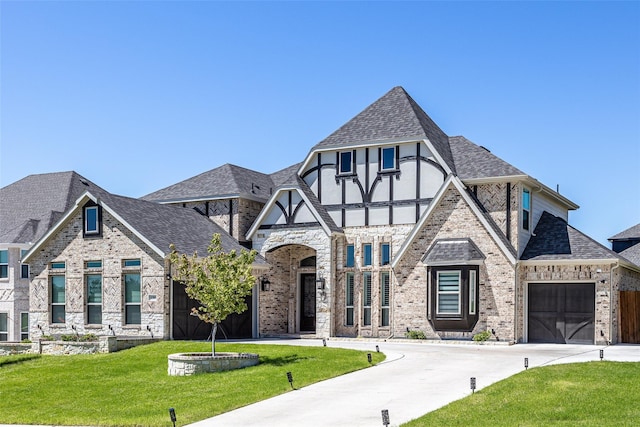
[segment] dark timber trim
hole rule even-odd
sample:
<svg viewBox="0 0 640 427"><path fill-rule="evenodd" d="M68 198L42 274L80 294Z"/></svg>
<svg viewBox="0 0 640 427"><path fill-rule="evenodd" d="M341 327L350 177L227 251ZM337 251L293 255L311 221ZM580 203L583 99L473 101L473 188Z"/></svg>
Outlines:
<svg viewBox="0 0 640 427"><path fill-rule="evenodd" d="M511 241L511 183L509 182L507 183L506 196L506 234L507 240Z"/></svg>
<svg viewBox="0 0 640 427"><path fill-rule="evenodd" d="M321 153L318 153L317 156L317 197L319 202L321 203L322 201L322 172Z"/></svg>
<svg viewBox="0 0 640 427"><path fill-rule="evenodd" d="M416 200L420 200L421 178L421 164L420 160L421 156L421 143L416 143L416 154L415 158L416 162ZM419 220L420 214L420 205L417 201L415 205L416 209L415 216L416 224Z"/></svg>
<svg viewBox="0 0 640 427"><path fill-rule="evenodd" d="M369 184L370 180L369 175L370 175L369 156L369 149L368 146L365 150L365 186L364 190L361 185L360 187L362 195L363 201L365 201L365 192L366 194L366 201L370 200L369 199L370 191ZM364 217L365 215L364 221L365 219L365 226L369 226L369 210L368 206L365 206Z"/></svg>
<svg viewBox="0 0 640 427"><path fill-rule="evenodd" d="M232 237L233 235L233 199L230 199L229 202L229 233Z"/></svg>

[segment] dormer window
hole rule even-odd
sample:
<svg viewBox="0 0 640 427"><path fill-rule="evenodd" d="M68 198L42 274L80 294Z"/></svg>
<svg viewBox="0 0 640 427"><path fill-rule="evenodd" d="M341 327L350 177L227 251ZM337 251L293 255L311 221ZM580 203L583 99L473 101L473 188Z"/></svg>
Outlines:
<svg viewBox="0 0 640 427"><path fill-rule="evenodd" d="M529 190L523 187L522 196L522 226L523 230L530 231L530 219L531 199L531 195Z"/></svg>
<svg viewBox="0 0 640 427"><path fill-rule="evenodd" d="M84 236L95 236L101 234L101 229L100 224L101 220L100 213L100 208L96 205L91 206L85 206L84 211L84 216L83 220L84 224Z"/></svg>
<svg viewBox="0 0 640 427"><path fill-rule="evenodd" d="M339 153L339 174L348 174L353 172L353 153L350 151L347 151Z"/></svg>
<svg viewBox="0 0 640 427"><path fill-rule="evenodd" d="M396 164L396 147L388 147L382 149L381 154L381 170L393 170L397 169Z"/></svg>

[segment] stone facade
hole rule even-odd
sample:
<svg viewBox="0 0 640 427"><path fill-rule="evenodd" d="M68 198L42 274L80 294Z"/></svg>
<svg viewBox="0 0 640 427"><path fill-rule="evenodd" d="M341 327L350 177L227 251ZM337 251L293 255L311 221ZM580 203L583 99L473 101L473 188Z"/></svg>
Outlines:
<svg viewBox="0 0 640 427"><path fill-rule="evenodd" d="M505 183L501 182L497 183L478 185L473 187L477 199L488 212L493 220L500 229L504 235L509 237L509 241L514 247L518 248L519 228L519 210L520 202L519 193L521 190L520 185L513 183Z"/></svg>
<svg viewBox="0 0 640 427"><path fill-rule="evenodd" d="M0 313L7 313L7 341L21 341L21 313L29 313L29 278L21 278L21 249L28 249L15 246L1 249L8 251L8 278L0 278Z"/></svg>
<svg viewBox="0 0 640 427"><path fill-rule="evenodd" d="M151 336L169 338L168 281L165 276L165 261L121 223L103 209L102 233L101 237L83 237L82 211L72 217L68 222L50 241L43 250L33 256L31 263L32 278L30 298L30 331L34 340L43 335L53 335L77 333L82 334L138 336ZM126 325L124 318L124 288L123 277L124 273L139 273L141 277L141 325ZM85 278L88 273L102 275L102 323L97 325L87 324L86 315L87 311ZM66 291L65 312L65 323L52 323L51 318L51 304L50 281L52 275L64 275ZM123 267L123 259L140 259L140 267ZM102 267L95 269L86 268L85 261L101 261ZM50 263L54 262L65 262L65 269L53 270Z"/></svg>
<svg viewBox="0 0 640 427"><path fill-rule="evenodd" d="M454 188L450 187L432 213L427 223L420 231L396 268L394 299L394 324L393 335L403 337L407 329L423 331L429 339L452 338L469 339L476 333L493 328L496 337L502 341L510 341L514 340L515 302L515 268L508 259L462 197ZM429 320L428 293L428 269L421 261L427 249L435 239L470 237L486 258L479 268L479 318L472 332L437 332Z"/></svg>

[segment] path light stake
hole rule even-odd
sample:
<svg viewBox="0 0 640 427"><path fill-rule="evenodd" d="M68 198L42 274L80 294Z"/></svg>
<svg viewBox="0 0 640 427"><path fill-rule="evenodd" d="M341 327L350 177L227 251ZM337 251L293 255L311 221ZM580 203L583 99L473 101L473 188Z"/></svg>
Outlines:
<svg viewBox="0 0 640 427"><path fill-rule="evenodd" d="M476 377L471 377L470 380L470 387L472 391L472 393L474 393L476 388Z"/></svg>
<svg viewBox="0 0 640 427"><path fill-rule="evenodd" d="M376 348L376 352L377 352L381 351L379 350L379 346L377 345L374 347Z"/></svg>
<svg viewBox="0 0 640 427"><path fill-rule="evenodd" d="M372 357L371 353L367 353L367 358L369 363L371 364L372 362Z"/></svg>
<svg viewBox="0 0 640 427"><path fill-rule="evenodd" d="M602 362L604 355L604 350L602 349L600 349L599 354L600 359Z"/></svg>
<svg viewBox="0 0 640 427"><path fill-rule="evenodd" d="M172 406L170 409L169 407L169 413L172 424L173 422L173 427L175 427L177 419L176 418L175 410Z"/></svg>
<svg viewBox="0 0 640 427"><path fill-rule="evenodd" d="M528 369L529 361L527 357L525 357L524 360L524 364L525 370Z"/></svg>
<svg viewBox="0 0 640 427"><path fill-rule="evenodd" d="M290 384L292 389L294 389L293 384L293 379L291 371L286 373L288 381Z"/></svg>
<svg viewBox="0 0 640 427"><path fill-rule="evenodd" d="M389 425L390 423L389 412L387 409L383 409L381 412L382 418L382 422L385 427Z"/></svg>
<svg viewBox="0 0 640 427"><path fill-rule="evenodd" d="M324 337L322 340L324 348L325 346L326 348L327 343L326 345L326 340Z"/></svg>

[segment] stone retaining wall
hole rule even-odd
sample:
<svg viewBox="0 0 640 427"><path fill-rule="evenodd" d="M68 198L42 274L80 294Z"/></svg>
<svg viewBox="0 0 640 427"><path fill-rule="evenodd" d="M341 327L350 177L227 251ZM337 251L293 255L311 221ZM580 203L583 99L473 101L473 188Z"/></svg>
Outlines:
<svg viewBox="0 0 640 427"><path fill-rule="evenodd" d="M168 374L172 376L183 376L211 372L217 372L244 368L257 365L260 357L256 354L246 353L216 353L215 357L208 353L181 353L179 354L172 354L168 356Z"/></svg>

